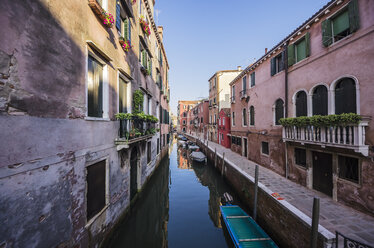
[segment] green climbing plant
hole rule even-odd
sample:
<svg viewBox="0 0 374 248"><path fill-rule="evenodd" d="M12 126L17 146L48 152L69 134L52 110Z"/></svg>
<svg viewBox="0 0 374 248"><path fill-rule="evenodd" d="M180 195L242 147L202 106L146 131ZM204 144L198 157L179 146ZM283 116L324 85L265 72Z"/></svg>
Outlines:
<svg viewBox="0 0 374 248"><path fill-rule="evenodd" d="M344 126L352 124L358 124L361 120L362 119L360 115L353 113L342 113L344 114L336 115L327 115L325 116L317 115L309 117L303 116L304 117L286 118L281 118L279 121L282 126L290 126L305 127L309 125L316 126L314 127L329 126L336 126L340 125Z"/></svg>
<svg viewBox="0 0 374 248"><path fill-rule="evenodd" d="M143 109L144 93L139 89L137 90L135 90L133 94L133 113L136 114L141 113Z"/></svg>

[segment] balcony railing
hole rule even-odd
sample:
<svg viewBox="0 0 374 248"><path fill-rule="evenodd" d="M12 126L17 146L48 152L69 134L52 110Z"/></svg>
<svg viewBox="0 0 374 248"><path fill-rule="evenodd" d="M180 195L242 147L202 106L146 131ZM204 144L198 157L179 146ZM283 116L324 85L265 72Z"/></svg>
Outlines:
<svg viewBox="0 0 374 248"><path fill-rule="evenodd" d="M235 96L232 96L230 99L231 103L235 103Z"/></svg>
<svg viewBox="0 0 374 248"><path fill-rule="evenodd" d="M156 123L154 123L138 119L133 120L121 119L123 120L119 120L120 124L118 135L119 137L115 140L115 144L121 146L120 150L121 149L124 148L128 148L128 145L139 141L151 138L156 132Z"/></svg>
<svg viewBox="0 0 374 248"><path fill-rule="evenodd" d="M240 90L240 95L241 99L244 98L248 97L247 96L247 90L245 89L241 91Z"/></svg>
<svg viewBox="0 0 374 248"><path fill-rule="evenodd" d="M368 126L369 118L364 118L357 124L347 125L327 126L317 127L309 125L305 127L289 126L284 126L282 135L283 137L283 141L288 141L311 144L351 149L368 157L369 146L365 144L365 127Z"/></svg>

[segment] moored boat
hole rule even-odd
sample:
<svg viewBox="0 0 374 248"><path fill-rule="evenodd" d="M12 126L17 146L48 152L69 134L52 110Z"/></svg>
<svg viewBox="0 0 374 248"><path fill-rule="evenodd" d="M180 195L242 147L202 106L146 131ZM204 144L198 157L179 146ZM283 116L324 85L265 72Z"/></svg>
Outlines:
<svg viewBox="0 0 374 248"><path fill-rule="evenodd" d="M229 233L234 244L238 248L246 247L267 248L276 248L278 247L274 242L258 224L247 214L237 205L227 205L223 206L220 206L222 217Z"/></svg>
<svg viewBox="0 0 374 248"><path fill-rule="evenodd" d="M190 155L191 159L194 161L202 163L202 162L206 163L207 162L207 158L206 158L205 154L199 151L193 151Z"/></svg>

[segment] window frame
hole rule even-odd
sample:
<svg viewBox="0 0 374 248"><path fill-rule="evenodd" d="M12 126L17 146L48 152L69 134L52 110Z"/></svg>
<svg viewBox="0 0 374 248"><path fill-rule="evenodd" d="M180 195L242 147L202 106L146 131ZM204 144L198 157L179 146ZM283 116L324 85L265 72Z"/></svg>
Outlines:
<svg viewBox="0 0 374 248"><path fill-rule="evenodd" d="M303 148L295 147L294 150L294 161L295 165L296 165L305 169L307 169L308 165L307 167L307 150ZM296 152L296 150L301 151L301 150L305 152L305 164L300 164L300 162L299 164L300 158L298 160L297 155L298 154L300 154Z"/></svg>
<svg viewBox="0 0 374 248"><path fill-rule="evenodd" d="M342 181L347 182L356 186L361 186L362 182L362 163L361 159L357 157L351 156L344 154L337 154L337 165L338 171L337 175L339 180L344 180ZM357 173L358 178L357 182L347 178L342 177L340 174L340 168L339 157L345 157L350 158L357 159L357 167L358 173Z"/></svg>
<svg viewBox="0 0 374 248"><path fill-rule="evenodd" d="M270 156L269 142L265 141L261 141L261 154L265 156ZM267 149L268 153L264 153L263 147L264 148L263 146L266 142L267 146Z"/></svg>

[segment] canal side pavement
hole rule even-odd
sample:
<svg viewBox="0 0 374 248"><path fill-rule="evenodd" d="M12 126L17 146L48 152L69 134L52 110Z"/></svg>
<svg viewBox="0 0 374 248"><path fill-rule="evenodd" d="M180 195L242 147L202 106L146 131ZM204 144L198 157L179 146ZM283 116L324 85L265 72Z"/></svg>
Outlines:
<svg viewBox="0 0 374 248"><path fill-rule="evenodd" d="M293 182L278 174L262 166L259 166L259 186L270 193L278 193L280 197L285 198L281 202L292 212L300 217L306 222L311 222L313 203L313 198L316 197L320 198L320 205L319 232L324 232L326 236L335 237L335 230L348 237L370 245L374 245L374 218L334 201L329 197L317 191L305 187ZM232 164L240 168L242 172L253 178L255 174L255 163L236 153L214 142L208 142L209 150L216 151L218 156L222 157L223 152L227 164ZM199 140L207 146L207 142L200 137ZM188 135L195 139L198 138L193 135Z"/></svg>

